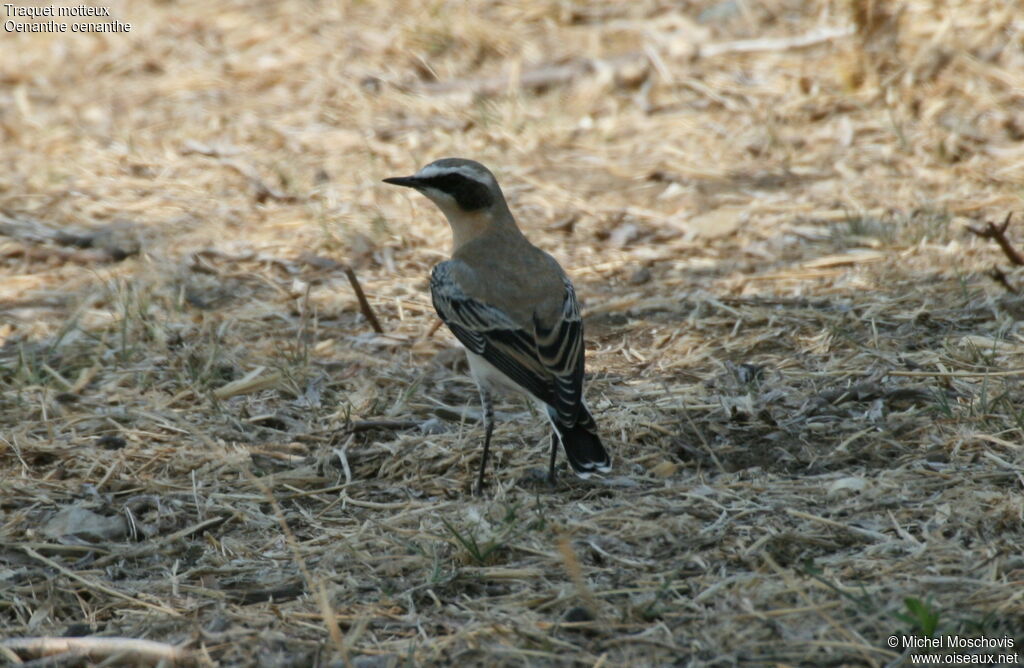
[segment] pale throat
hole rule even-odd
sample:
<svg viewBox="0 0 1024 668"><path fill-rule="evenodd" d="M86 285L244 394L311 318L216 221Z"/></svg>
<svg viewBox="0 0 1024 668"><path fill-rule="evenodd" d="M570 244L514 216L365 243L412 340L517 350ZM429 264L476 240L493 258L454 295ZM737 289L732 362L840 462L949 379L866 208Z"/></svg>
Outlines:
<svg viewBox="0 0 1024 668"><path fill-rule="evenodd" d="M453 253L466 244L483 235L501 228L501 222L494 217L490 211L484 211L469 213L461 211L454 216L448 215L448 211L444 212L451 228L453 241L452 248Z"/></svg>

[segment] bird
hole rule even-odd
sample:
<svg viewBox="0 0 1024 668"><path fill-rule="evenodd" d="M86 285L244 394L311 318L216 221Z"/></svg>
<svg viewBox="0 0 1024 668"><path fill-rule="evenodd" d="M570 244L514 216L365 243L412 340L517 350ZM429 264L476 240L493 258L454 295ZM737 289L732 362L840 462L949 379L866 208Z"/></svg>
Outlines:
<svg viewBox="0 0 1024 668"><path fill-rule="evenodd" d="M474 492L482 493L494 424L493 393L501 388L529 396L538 404L552 426L548 483L555 485L557 452L560 444L573 471L582 478L611 471L611 459L598 434L596 422L583 397L585 355L582 320L574 286L554 257L532 244L518 227L494 174L480 162L462 158L442 158L423 167L412 176L384 178L384 183L411 188L430 199L446 217L452 232L452 258L436 265L431 272L430 287L434 310L466 350L471 374L478 388L484 416L483 452Z"/></svg>

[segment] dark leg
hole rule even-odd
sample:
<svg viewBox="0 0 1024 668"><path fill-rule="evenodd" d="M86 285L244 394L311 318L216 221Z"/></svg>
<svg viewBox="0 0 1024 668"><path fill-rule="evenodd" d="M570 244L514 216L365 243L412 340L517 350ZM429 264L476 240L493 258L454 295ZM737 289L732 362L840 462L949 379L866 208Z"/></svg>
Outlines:
<svg viewBox="0 0 1024 668"><path fill-rule="evenodd" d="M558 448L560 441L556 432L552 430L551 439L552 444L548 477L548 483L553 486L556 484L556 478L555 467Z"/></svg>
<svg viewBox="0 0 1024 668"><path fill-rule="evenodd" d="M493 404L489 391L481 388L480 393L483 408L483 412L485 432L484 447L477 481L475 489L475 494L480 495L483 491L485 474L489 452L490 443L494 426L494 419Z"/></svg>

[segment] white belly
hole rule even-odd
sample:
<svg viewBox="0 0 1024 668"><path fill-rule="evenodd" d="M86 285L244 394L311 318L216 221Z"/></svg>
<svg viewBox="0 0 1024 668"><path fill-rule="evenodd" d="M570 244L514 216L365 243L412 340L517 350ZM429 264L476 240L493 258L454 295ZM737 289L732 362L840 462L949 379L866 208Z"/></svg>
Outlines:
<svg viewBox="0 0 1024 668"><path fill-rule="evenodd" d="M467 358L472 376L478 385L486 389L502 389L521 394L529 394L527 392L502 372L481 356L466 349Z"/></svg>
<svg viewBox="0 0 1024 668"><path fill-rule="evenodd" d="M473 378L482 391L487 390L502 389L525 396L533 402L554 428L553 410L545 403L520 386L481 356L466 349L467 358Z"/></svg>

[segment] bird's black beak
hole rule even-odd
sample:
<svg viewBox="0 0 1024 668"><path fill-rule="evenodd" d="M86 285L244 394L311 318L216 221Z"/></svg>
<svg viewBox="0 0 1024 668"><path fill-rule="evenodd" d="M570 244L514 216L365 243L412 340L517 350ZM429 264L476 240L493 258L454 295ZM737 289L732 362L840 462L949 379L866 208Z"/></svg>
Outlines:
<svg viewBox="0 0 1024 668"><path fill-rule="evenodd" d="M392 177L383 179L383 182L394 185L414 188L418 188L421 184L421 180L413 176L408 177Z"/></svg>

